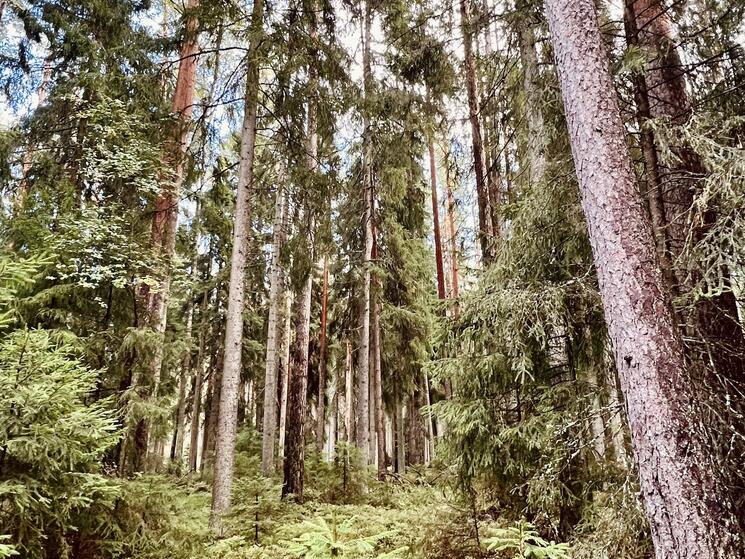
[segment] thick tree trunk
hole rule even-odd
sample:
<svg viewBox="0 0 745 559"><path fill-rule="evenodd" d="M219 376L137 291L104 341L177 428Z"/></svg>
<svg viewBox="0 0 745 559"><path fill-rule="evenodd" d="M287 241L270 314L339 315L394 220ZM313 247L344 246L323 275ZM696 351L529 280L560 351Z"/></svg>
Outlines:
<svg viewBox="0 0 745 559"><path fill-rule="evenodd" d="M312 290L312 275L309 270L308 276L296 304L297 308L295 314L295 338L292 351L292 364L289 377L284 459L284 480L282 488L282 496L293 495L298 502L303 502L305 429L307 401L309 333Z"/></svg>
<svg viewBox="0 0 745 559"><path fill-rule="evenodd" d="M372 216L373 194L371 156L372 156L369 118L365 109L363 119L363 155L362 160L364 217L362 225L364 236L362 303L360 307L360 333L357 357L357 433L356 442L365 465L370 464L370 424L369 417L370 411L369 394L370 360L370 325L371 303L371 262L373 245ZM365 97L370 94L372 77L371 69L370 32L372 17L369 2L365 1L364 6L364 15L362 29L363 57L363 85Z"/></svg>
<svg viewBox="0 0 745 559"><path fill-rule="evenodd" d="M319 452L323 451L324 443L324 435L326 420L325 404L326 390L327 362L327 323L328 301L328 255L324 253L323 264L323 281L321 307L320 341L319 374L318 398L316 436L316 442Z"/></svg>
<svg viewBox="0 0 745 559"><path fill-rule="evenodd" d="M249 250L251 198L253 194L255 141L259 83L259 61L258 50L262 41L263 17L263 0L255 0L253 5L249 51L251 58L246 79L245 110L241 136L241 142L229 287L228 306L226 316L225 351L220 400L220 407L210 520L210 527L214 533L221 534L223 529L222 516L229 512L232 487L241 365L242 361L243 317L245 293L245 268Z"/></svg>
<svg viewBox="0 0 745 559"><path fill-rule="evenodd" d="M609 332L626 401L634 451L639 470L641 489L658 559L737 556L738 551L726 525L728 512L715 471L707 463L708 451L700 445L698 409L692 403L683 350L655 256L655 243L635 182L616 95L592 0L545 0L546 15L551 32L574 159Z"/></svg>
<svg viewBox="0 0 745 559"><path fill-rule="evenodd" d="M295 333L292 355L292 366L289 377L284 464L284 477L282 489L282 497L292 494L298 502L303 503L305 430L306 419L311 309L313 280L313 266L308 266L302 290L297 302ZM310 91L307 112L307 132L306 163L310 179L308 194L312 191L313 179L318 169L318 144L317 99L318 77L316 65L318 37L316 3L312 0L311 7L309 35L311 43L310 53L312 60L308 68ZM312 209L309 203L305 210L307 229L307 252L310 262L314 262L315 248L315 222Z"/></svg>
<svg viewBox="0 0 745 559"><path fill-rule="evenodd" d="M484 152L480 121L480 110L477 87L476 67L473 52L473 29L471 0L460 0L461 27L464 45L464 71L468 100L475 174L477 194L479 227L478 236L484 262L489 263L492 257L491 243L495 232L492 226L488 193L485 176Z"/></svg>
<svg viewBox="0 0 745 559"><path fill-rule="evenodd" d="M269 309L266 351L262 441L262 458L261 463L262 473L266 476L271 476L275 469L274 457L276 444L278 376L279 371L277 355L278 355L280 329L279 325L281 297L281 290L284 279L280 259L280 253L284 236L285 222L287 210L286 205L286 195L284 185L280 184L276 192L274 227L272 242L272 256L270 274Z"/></svg>

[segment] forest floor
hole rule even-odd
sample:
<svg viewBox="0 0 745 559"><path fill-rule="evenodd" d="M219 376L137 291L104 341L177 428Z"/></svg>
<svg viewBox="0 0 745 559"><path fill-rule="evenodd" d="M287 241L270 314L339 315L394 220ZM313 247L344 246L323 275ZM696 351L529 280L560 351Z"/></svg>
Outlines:
<svg viewBox="0 0 745 559"><path fill-rule="evenodd" d="M144 476L124 483L129 503L140 523L136 539L129 544L132 557L165 558L217 558L221 559L311 557L360 557L380 559L450 557L453 545L459 546L459 557L476 556L466 552L468 548L479 549L473 527L464 516L453 491L431 479L440 476L436 471L415 471L380 482L367 474L355 476L356 481L344 487L343 472L337 485L328 476L338 468L331 464L325 471L309 475L303 504L280 498L280 485L257 475L241 475L236 480L232 515L225 522L225 533L219 538L212 535L208 528L211 495L209 483L198 478L166 476Z"/></svg>
<svg viewBox="0 0 745 559"><path fill-rule="evenodd" d="M114 513L128 525L127 534L112 534L112 538L121 541L126 555L135 558L191 559L204 558L237 559L321 558L332 557L391 559L420 558L485 557L485 547L476 530L494 523L483 515L475 524L467 506L461 503L454 488L447 485L447 471L434 468L412 468L404 475L390 475L384 483L376 480L373 472L345 466L344 459L325 463L313 451L306 459L306 478L303 504L280 498L281 479L265 479L259 472L258 453L238 452L231 516L226 519L223 537L215 537L208 528L211 494L210 480L191 475L146 475L122 482L122 508Z"/></svg>

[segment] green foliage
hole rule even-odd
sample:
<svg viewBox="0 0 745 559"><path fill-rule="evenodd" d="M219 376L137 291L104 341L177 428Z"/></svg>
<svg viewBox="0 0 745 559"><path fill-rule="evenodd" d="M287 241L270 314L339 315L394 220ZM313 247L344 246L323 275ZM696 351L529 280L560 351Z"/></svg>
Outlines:
<svg viewBox="0 0 745 559"><path fill-rule="evenodd" d="M569 559L569 544L549 542L539 536L534 526L522 518L516 525L505 528L491 528L483 542L487 549L498 553L500 557L512 557L524 559Z"/></svg>
<svg viewBox="0 0 745 559"><path fill-rule="evenodd" d="M101 473L101 460L105 452L115 444L119 436L117 424L108 400L89 401L97 385L96 372L84 366L76 355L76 350L64 337L56 339L50 332L23 329L8 335L0 345L0 389L4 395L0 409L0 493L2 525L12 534L14 543L29 557L52 557L65 552L69 545L68 538L83 523L93 519L85 518L95 506L110 510L118 493L117 487Z"/></svg>
<svg viewBox="0 0 745 559"><path fill-rule="evenodd" d="M296 556L311 559L323 559L335 557L353 558L358 557L375 557L379 559L388 558L393 559L396 555L396 551L390 552L383 555L374 554L376 543L385 538L392 536L394 532L389 531L366 536L360 536L355 528L356 518L352 517L340 521L333 512L330 519L318 518L304 522L300 527L304 531L301 535L293 539L287 549Z"/></svg>

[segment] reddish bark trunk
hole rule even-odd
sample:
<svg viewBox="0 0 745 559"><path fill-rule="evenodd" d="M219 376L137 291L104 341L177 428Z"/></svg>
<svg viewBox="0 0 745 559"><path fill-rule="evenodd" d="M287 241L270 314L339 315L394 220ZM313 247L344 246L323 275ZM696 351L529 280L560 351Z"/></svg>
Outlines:
<svg viewBox="0 0 745 559"><path fill-rule="evenodd" d="M634 451L638 466L642 494L658 558L711 558L740 553L727 523L731 516L718 473L709 462L709 452L701 443L699 409L693 404L684 352L656 260L653 236L636 185L616 95L592 0L545 0L545 7L554 49L573 154L609 332L627 406Z"/></svg>

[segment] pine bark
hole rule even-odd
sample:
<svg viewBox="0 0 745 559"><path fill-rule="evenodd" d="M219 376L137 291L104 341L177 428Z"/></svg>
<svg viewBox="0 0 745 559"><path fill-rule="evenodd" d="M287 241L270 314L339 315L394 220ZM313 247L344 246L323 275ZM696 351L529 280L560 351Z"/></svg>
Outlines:
<svg viewBox="0 0 745 559"><path fill-rule="evenodd" d="M304 479L304 461L305 431L307 400L309 331L312 289L312 275L309 271L301 292L296 302L295 321L294 329L296 333L292 351L292 364L289 375L284 458L284 477L282 489L282 498L292 494L297 502L303 503Z"/></svg>
<svg viewBox="0 0 745 559"><path fill-rule="evenodd" d="M280 370L282 377L280 399L279 422L278 451L280 459L284 460L285 438L287 419L288 390L291 364L292 319L292 308L294 296L287 284L284 299L284 311L283 318L284 322L282 348L282 356L280 364ZM289 283L289 278L286 278L286 283Z"/></svg>
<svg viewBox="0 0 745 559"><path fill-rule="evenodd" d="M253 5L249 51L251 58L246 80L245 111L242 129L234 226L225 339L225 351L220 400L220 406L210 521L211 530L220 535L223 529L222 518L229 510L231 498L241 366L242 362L243 316L245 293L245 268L249 250L251 198L253 194L254 168L254 159L259 82L258 50L262 40L263 22L263 0L255 0Z"/></svg>
<svg viewBox="0 0 745 559"><path fill-rule="evenodd" d="M372 345L374 349L372 351L375 411L374 423L375 427L377 450L376 454L378 479L383 481L387 472L386 461L386 446L384 414L385 414L383 398L382 381L381 346L380 326L381 304L378 299L373 307L372 320Z"/></svg>
<svg viewBox="0 0 745 559"><path fill-rule="evenodd" d="M180 191L184 178L184 163L188 146L189 125L191 121L196 80L198 50L197 33L198 23L192 12L199 6L199 0L188 0L186 6L187 13L185 38L179 51L180 59L172 105L172 111L178 118L167 139L163 164L165 169L173 169L173 175L162 177L159 192L155 201L155 210L151 224L150 242L154 252L163 257L165 268L157 289L152 289L146 284L142 284L139 295L144 304L143 322L139 325L150 327L158 336L159 340L147 365L150 389L146 389L139 373L133 375L130 388L144 399L157 397L160 385L163 356L163 339L165 335L170 288L172 259L174 253ZM126 421L126 432L122 444L122 473L127 474L129 470L140 471L145 470L150 429L149 422L143 419L136 420L130 414ZM130 464L129 450L130 440L134 446Z"/></svg>
<svg viewBox="0 0 745 559"><path fill-rule="evenodd" d="M284 187L281 183L276 193L274 226L272 240L272 256L270 274L269 308L266 353L262 437L262 456L261 463L262 473L266 476L272 476L275 467L274 458L276 444L278 376L279 372L277 353L278 355L280 329L279 325L281 296L281 288L284 280L280 258L280 253L284 235L284 224L286 213L286 195Z"/></svg>
<svg viewBox="0 0 745 559"><path fill-rule="evenodd" d="M356 441L364 464L370 464L370 423L369 419L370 409L369 395L370 369L370 325L371 303L371 264L373 244L372 218L373 192L372 181L370 123L366 108L363 112L363 147L362 166L364 215L362 224L364 241L362 293L359 322L360 326L360 335L357 356L357 432ZM369 2L365 1L364 6L364 13L362 29L363 57L363 88L365 97L370 96L372 83L370 41L370 32L372 17Z"/></svg>
<svg viewBox="0 0 745 559"><path fill-rule="evenodd" d="M284 477L282 489L282 497L293 494L297 502L303 503L304 477L304 460L309 354L310 329L313 275L312 266L308 266L302 290L297 302L295 337L292 354L292 366L289 377L284 466ZM317 25L317 8L315 0L311 5L309 36L311 61L308 70L310 92L307 111L307 134L306 161L310 182L308 193L312 190L314 176L318 169L317 90L318 86L317 53L318 30ZM309 204L305 209L308 241L306 248L310 263L314 261L315 247L315 222L312 209Z"/></svg>
<svg viewBox="0 0 745 559"><path fill-rule="evenodd" d="M327 326L328 304L328 255L324 253L323 264L323 281L321 305L321 312L320 337L319 344L320 348L319 365L319 376L316 436L316 441L319 452L323 451L324 443L324 435L326 419L326 413L325 409L327 364Z"/></svg>
<svg viewBox="0 0 745 559"><path fill-rule="evenodd" d="M691 399L683 348L657 264L653 236L636 185L614 87L592 0L545 0L545 10L552 38L574 160L607 322L623 392L626 399L633 446L639 471L641 490L658 558L707 558L738 554L734 537L725 526L728 510L721 498L718 474L707 462L707 449L703 448L698 435L699 413Z"/></svg>
<svg viewBox="0 0 745 559"><path fill-rule="evenodd" d="M482 253L482 258L486 264L492 260L491 244L494 233L491 220L489 199L485 176L484 151L480 120L480 105L478 96L476 66L473 51L473 34L472 5L471 0L460 0L461 27L464 45L464 74L466 85L469 109L469 119L470 123L478 206L478 217L479 225L478 236Z"/></svg>

